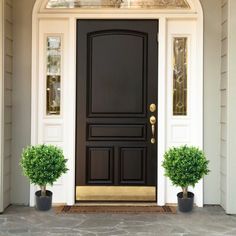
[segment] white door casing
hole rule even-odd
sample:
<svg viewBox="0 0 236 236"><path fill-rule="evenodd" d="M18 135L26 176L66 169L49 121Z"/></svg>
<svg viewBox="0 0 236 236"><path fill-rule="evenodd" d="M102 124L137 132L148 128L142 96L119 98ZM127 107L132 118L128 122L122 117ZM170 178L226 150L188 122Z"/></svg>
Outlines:
<svg viewBox="0 0 236 236"><path fill-rule="evenodd" d="M159 58L158 97L158 163L158 196L157 205L164 205L167 203L176 203L176 193L179 189L172 186L169 181L164 176L164 171L161 166L163 159L163 154L168 147L181 145L184 144L193 145L203 148L203 17L202 8L199 0L189 0L191 10L157 10L99 9L95 10L75 9L45 9L46 0L37 0L35 4L33 12L32 39L32 109L31 132L31 144L49 143L62 147L65 155L68 160L68 165L69 171L54 185L52 189L54 193L54 203L65 203L72 206L75 202L75 138L76 110L76 23L77 19L155 19L159 21ZM60 116L52 116L50 117L45 115L46 107L46 37L51 35L60 35L62 39L62 112ZM172 41L175 36L188 37L188 115L184 117L174 117L172 114L172 92L173 88L172 79L172 73L173 69L172 64ZM198 206L203 206L203 181L200 181L197 185L194 190L196 197L195 201ZM34 193L36 188L32 185L30 195L30 205L34 206Z"/></svg>

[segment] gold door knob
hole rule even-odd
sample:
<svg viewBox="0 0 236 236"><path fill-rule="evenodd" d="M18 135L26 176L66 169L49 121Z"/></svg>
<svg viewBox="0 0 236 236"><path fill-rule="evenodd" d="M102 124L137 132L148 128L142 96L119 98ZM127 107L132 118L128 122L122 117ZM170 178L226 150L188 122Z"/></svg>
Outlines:
<svg viewBox="0 0 236 236"><path fill-rule="evenodd" d="M150 118L150 122L152 131L152 135L151 142L153 144L155 144L156 141L155 136L155 131L156 117L155 116L151 116Z"/></svg>
<svg viewBox="0 0 236 236"><path fill-rule="evenodd" d="M150 123L151 125L155 125L156 123L156 117L155 116L151 116L150 119Z"/></svg>

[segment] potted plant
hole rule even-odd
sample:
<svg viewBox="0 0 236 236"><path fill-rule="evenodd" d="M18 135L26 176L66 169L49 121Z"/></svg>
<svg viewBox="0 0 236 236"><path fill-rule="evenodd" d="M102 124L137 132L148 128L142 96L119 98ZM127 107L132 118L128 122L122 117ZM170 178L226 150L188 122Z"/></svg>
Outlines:
<svg viewBox="0 0 236 236"><path fill-rule="evenodd" d="M162 165L165 169L165 176L169 177L172 182L174 186L180 186L183 191L177 194L179 211L183 212L188 212L192 210L194 201L194 195L192 192L188 192L188 186L193 186L194 187L197 182L205 175L209 173L208 165L209 161L206 158L204 152L195 147L190 147L186 146L176 147L172 148L167 151L164 156L164 160Z"/></svg>
<svg viewBox="0 0 236 236"><path fill-rule="evenodd" d="M20 163L23 170L24 175L28 177L31 183L39 186L41 190L35 193L36 205L36 209L44 211L51 209L52 203L52 192L46 189L47 184L52 185L62 174L67 172L66 164L67 160L64 158L63 151L59 148L55 146L49 145L39 145L35 146L30 146L23 150L22 157Z"/></svg>

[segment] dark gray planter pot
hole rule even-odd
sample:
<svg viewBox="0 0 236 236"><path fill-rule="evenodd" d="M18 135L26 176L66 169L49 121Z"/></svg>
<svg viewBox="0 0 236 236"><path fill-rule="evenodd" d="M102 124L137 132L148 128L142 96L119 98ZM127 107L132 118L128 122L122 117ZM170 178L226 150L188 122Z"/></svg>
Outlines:
<svg viewBox="0 0 236 236"><path fill-rule="evenodd" d="M188 198L184 199L183 196L183 192L181 192L177 194L178 202L179 211L182 212L191 212L193 208L194 198L194 194L192 192L188 192Z"/></svg>
<svg viewBox="0 0 236 236"><path fill-rule="evenodd" d="M40 211L47 211L51 209L52 205L52 197L53 193L52 192L47 190L46 192L46 196L41 196L41 189L39 192L38 190L35 194L36 209Z"/></svg>

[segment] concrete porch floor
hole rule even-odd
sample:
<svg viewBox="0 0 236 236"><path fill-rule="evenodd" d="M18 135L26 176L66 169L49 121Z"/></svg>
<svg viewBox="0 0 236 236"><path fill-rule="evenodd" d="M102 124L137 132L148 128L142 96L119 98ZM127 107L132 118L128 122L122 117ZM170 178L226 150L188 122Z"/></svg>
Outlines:
<svg viewBox="0 0 236 236"><path fill-rule="evenodd" d="M203 236L236 235L236 216L232 216L226 215L222 208L218 206L208 206L201 209L199 208L195 208L193 213L187 214L178 213L173 215L169 214L84 214L56 214L53 210L45 213L39 212L32 208L15 206L10 206L3 215L0 215L0 236L12 236L14 235L21 236L78 236L82 235L93 236L131 235L148 236L156 235L165 236Z"/></svg>

